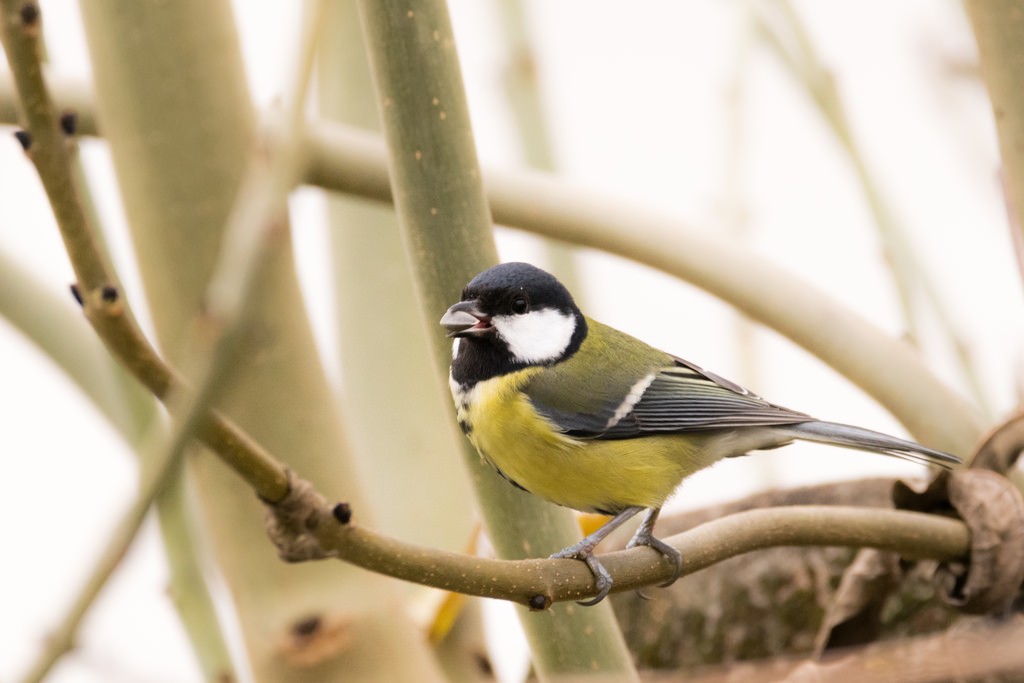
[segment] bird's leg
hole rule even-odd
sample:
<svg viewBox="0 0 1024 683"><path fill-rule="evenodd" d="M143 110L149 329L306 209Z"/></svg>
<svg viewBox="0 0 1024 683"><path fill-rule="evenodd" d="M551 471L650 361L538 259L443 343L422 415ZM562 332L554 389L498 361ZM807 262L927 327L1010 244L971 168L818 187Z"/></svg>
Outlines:
<svg viewBox="0 0 1024 683"><path fill-rule="evenodd" d="M661 508L650 508L631 540L627 543L626 549L641 545L649 546L659 552L674 564L675 570L672 577L666 582L659 587L667 587L673 584L680 576L682 569L682 555L680 551L661 540L653 536L653 530Z"/></svg>
<svg viewBox="0 0 1024 683"><path fill-rule="evenodd" d="M640 506L632 506L615 515L612 519L577 543L551 555L550 558L577 559L584 561L594 576L598 593L594 598L588 601L579 601L579 605L588 606L596 604L605 598L610 592L613 581L611 576L594 554L594 548L617 528L644 509Z"/></svg>

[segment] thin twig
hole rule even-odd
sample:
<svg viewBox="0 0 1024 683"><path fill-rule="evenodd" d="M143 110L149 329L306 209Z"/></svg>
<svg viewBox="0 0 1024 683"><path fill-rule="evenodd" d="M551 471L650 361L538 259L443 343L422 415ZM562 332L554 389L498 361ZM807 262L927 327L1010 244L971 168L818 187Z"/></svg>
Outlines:
<svg viewBox="0 0 1024 683"><path fill-rule="evenodd" d="M172 436L153 459L155 465L145 470L141 493L119 527L72 608L63 620L26 680L31 682L40 681L60 657L72 647L74 636L86 612L117 566L135 537L148 510L177 468L186 449L205 420L210 407L226 387L240 360L236 350L246 329L256 300L255 290L266 276L282 232L279 228L286 209L286 198L297 177L297 132L303 121L301 114L313 61L308 56L299 66L300 72L284 126L265 131L266 145L252 154L248 173L228 223L226 244L236 247L224 249L211 278L206 299L208 305L186 340L184 366L197 381L198 390L185 396L172 396L168 408L177 425ZM304 54L311 55L315 48L315 40L310 39Z"/></svg>
<svg viewBox="0 0 1024 683"><path fill-rule="evenodd" d="M0 10L0 33L24 114L29 143L27 154L36 167L51 204L77 279L77 287L85 315L106 345L131 373L162 401L172 393L184 396L190 391L179 375L163 361L136 324L99 247L82 205L73 175L71 161L57 111L46 87L39 58L39 16L37 12L28 22L22 8L29 5L16 0L3 0ZM287 494L287 476L285 467L223 415L213 411L205 418L198 431L200 438L255 489L264 500L279 500Z"/></svg>

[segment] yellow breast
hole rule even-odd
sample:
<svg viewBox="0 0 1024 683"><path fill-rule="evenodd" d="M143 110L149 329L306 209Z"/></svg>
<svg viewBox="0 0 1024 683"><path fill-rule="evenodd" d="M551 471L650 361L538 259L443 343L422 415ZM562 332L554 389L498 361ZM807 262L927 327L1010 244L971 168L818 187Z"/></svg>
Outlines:
<svg viewBox="0 0 1024 683"><path fill-rule="evenodd" d="M528 398L518 390L539 368L529 369L480 382L464 393L453 383L452 388L460 424L482 457L510 481L532 493L558 504L583 511L614 513L630 506L660 507L684 477L712 463L701 447L702 437L669 435L617 440L576 439L560 433L534 409Z"/></svg>

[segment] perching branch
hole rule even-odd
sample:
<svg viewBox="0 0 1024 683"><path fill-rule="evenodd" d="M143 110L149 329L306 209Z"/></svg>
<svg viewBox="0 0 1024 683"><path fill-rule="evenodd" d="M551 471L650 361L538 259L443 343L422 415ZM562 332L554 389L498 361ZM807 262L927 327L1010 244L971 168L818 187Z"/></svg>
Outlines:
<svg viewBox="0 0 1024 683"><path fill-rule="evenodd" d="M496 560L425 548L375 534L350 522L350 512L341 505L332 509L323 498L307 487L297 486L292 491L303 500L285 500L289 508L288 524L302 541L294 559L308 559L315 539L318 557L334 557L395 578L465 594L515 601L533 609L545 609L554 602L583 599L595 595L594 578L584 563L556 559ZM964 560L969 548L969 531L961 521L926 514L883 509L830 506L795 506L750 510L723 517L664 540L682 552L684 576L746 552L777 546L834 546L871 547L898 552L911 559ZM662 583L673 574L673 567L655 550L641 547L602 555L601 561L614 577L613 593ZM278 542L285 555L293 551L279 537Z"/></svg>

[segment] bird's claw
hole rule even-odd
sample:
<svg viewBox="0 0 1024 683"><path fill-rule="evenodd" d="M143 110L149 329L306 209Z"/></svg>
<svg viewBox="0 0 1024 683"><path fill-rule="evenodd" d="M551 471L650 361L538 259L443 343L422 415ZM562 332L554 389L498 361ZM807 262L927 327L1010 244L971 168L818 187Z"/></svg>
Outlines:
<svg viewBox="0 0 1024 683"><path fill-rule="evenodd" d="M594 576L595 582L598 592L592 599L584 601L576 601L580 606L590 606L595 605L603 600L610 592L613 582L611 575L599 560L592 553L582 558Z"/></svg>
<svg viewBox="0 0 1024 683"><path fill-rule="evenodd" d="M549 556L553 559L576 559L585 562L593 575L598 592L592 599L584 601L576 601L580 606L591 606L600 602L609 595L613 582L611 575L593 553L594 547L590 544L582 542ZM627 549L643 545L650 547L666 557L674 566L674 572L669 580L658 586L663 588L671 586L681 575L683 563L681 552L677 549L652 535L645 535L639 534L627 543ZM642 598L649 599L649 597L638 590Z"/></svg>
<svg viewBox="0 0 1024 683"><path fill-rule="evenodd" d="M655 537L643 527L642 527L626 545L627 549L642 545L650 547L660 553L672 563L674 567L674 572L669 580L659 585L662 588L671 586L681 575L683 566L683 560L681 552L674 547Z"/></svg>
<svg viewBox="0 0 1024 683"><path fill-rule="evenodd" d="M593 575L598 592L592 599L584 601L576 601L580 606L592 606L602 601L610 592L613 582L611 575L593 553L593 545L582 542L551 555L549 559L575 559L583 561L587 566Z"/></svg>

